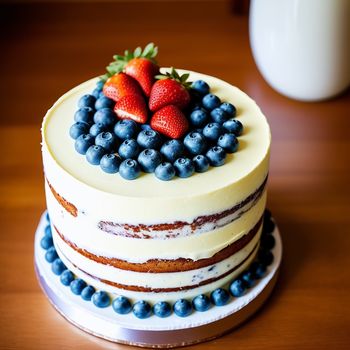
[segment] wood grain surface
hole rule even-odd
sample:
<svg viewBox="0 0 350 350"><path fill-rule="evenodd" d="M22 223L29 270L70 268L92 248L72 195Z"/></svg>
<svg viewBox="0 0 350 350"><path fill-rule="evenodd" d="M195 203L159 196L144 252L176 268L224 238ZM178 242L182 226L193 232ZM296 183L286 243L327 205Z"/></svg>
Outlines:
<svg viewBox="0 0 350 350"><path fill-rule="evenodd" d="M128 347L103 341L86 334L68 323L52 308L38 286L33 267L33 236L41 212L45 209L44 188L40 147L40 125L45 112L61 94L81 82L102 73L114 53L153 41L160 47L159 60L162 65L186 68L220 77L244 90L256 100L269 120L273 136L268 203L280 227L284 244L284 258L278 285L266 305L246 323L231 333L219 339L192 347L199 349L350 349L350 343L350 229L350 179L350 95L349 90L335 99L318 103L304 103L291 100L278 94L267 85L257 70L249 48L248 17L234 14L229 3L224 1L130 2L84 3L79 1L71 3L27 4L2 2L0 10L1 27L0 84L1 113L0 122L0 218L1 222L0 255L0 349L128 349Z"/></svg>

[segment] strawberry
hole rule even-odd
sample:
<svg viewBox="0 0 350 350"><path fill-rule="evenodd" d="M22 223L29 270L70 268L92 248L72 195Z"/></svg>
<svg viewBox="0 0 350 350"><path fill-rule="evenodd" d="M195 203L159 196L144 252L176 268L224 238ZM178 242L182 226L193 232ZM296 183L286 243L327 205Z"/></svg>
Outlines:
<svg viewBox="0 0 350 350"><path fill-rule="evenodd" d="M114 110L117 115L120 119L129 119L133 120L138 123L142 123L143 124L147 122L148 116L147 106L145 101L143 97L138 94L133 95L125 95L120 98L115 105Z"/></svg>
<svg viewBox="0 0 350 350"><path fill-rule="evenodd" d="M155 77L159 72L159 68L155 61L155 57L158 52L158 48L153 43L149 43L143 50L138 46L133 52L125 51L124 55L113 55L114 61L110 63L107 68L107 74L101 77L102 80L105 80L116 73L119 73L123 71L137 81L141 87L144 94L148 97L150 94L151 88L155 81Z"/></svg>
<svg viewBox="0 0 350 350"><path fill-rule="evenodd" d="M112 76L108 78L103 87L103 91L104 95L114 100L114 101L118 101L122 96L129 95L142 95L142 91L137 81L128 75L124 73L117 73Z"/></svg>
<svg viewBox="0 0 350 350"><path fill-rule="evenodd" d="M189 129L189 125L188 121L183 113L177 106L173 105L167 105L160 109L155 113L153 115L150 124L153 129L166 136L170 138L178 139L182 137Z"/></svg>

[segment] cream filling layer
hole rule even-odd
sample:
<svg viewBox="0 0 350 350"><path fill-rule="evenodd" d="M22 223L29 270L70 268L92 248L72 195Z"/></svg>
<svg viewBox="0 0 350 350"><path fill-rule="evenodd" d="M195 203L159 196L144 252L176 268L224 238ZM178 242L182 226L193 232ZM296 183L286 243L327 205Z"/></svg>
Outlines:
<svg viewBox="0 0 350 350"><path fill-rule="evenodd" d="M203 79L209 83L212 93L217 94L223 100L235 104L238 109L238 118L244 125L244 134L239 138L240 144L238 152L228 155L226 164L201 174L197 174L185 179L177 178L168 182L160 181L152 174L143 174L137 180L131 181L124 180L119 174L106 174L97 166L93 166L86 161L85 157L77 153L74 148L74 142L69 135L69 129L73 122L73 116L77 108L77 101L82 95L92 91L98 79L93 79L78 86L61 97L47 113L44 119L42 130L43 143L42 147L45 175L59 194L79 209L78 215L94 215L107 221L135 224L155 224L161 222L171 223L177 220L191 222L198 216L215 214L231 207L245 198L260 186L268 172L270 145L270 130L265 118L254 101L237 88L217 78L189 71L191 80Z"/></svg>
<svg viewBox="0 0 350 350"><path fill-rule="evenodd" d="M239 251L228 258L217 263L203 268L180 272L164 273L143 273L119 269L112 266L96 262L81 255L65 243L55 230L53 236L56 245L69 261L80 269L97 278L117 283L128 286L133 286L149 288L153 289L176 288L191 286L195 286L207 280L218 277L237 266L249 256L260 239L261 228L250 242Z"/></svg>
<svg viewBox="0 0 350 350"><path fill-rule="evenodd" d="M266 190L256 204L239 218L231 223L218 229L200 234L168 240L146 239L137 239L118 236L107 233L102 231L97 227L98 221L91 220L87 215L83 216L74 217L63 209L53 196L46 184L46 199L51 221L64 236L66 238L80 248L85 249L94 255L113 258L116 258L130 262L141 263L151 259L169 259L188 258L193 260L197 260L210 257L249 232L259 220L264 211L266 200Z"/></svg>

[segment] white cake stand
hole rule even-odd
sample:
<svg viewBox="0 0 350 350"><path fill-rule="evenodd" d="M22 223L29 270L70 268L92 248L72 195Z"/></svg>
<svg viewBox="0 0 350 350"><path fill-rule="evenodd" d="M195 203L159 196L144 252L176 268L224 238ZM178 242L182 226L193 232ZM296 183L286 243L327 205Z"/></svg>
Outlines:
<svg viewBox="0 0 350 350"><path fill-rule="evenodd" d="M60 284L60 278L51 271L51 264L45 260L45 251L40 245L40 240L44 235L44 229L47 223L44 213L40 220L35 236L35 269L40 285L51 303L62 316L79 328L95 336L114 342L144 347L159 348L168 348L184 346L209 340L220 336L236 327L257 311L269 296L276 282L282 255L282 244L277 225L273 233L276 242L275 246L271 251L274 256L274 261L268 268L265 276L261 279L241 297L232 299L224 306L219 307L215 306L204 312L193 312L190 316L183 318L179 317L174 314L166 318L159 318L154 315L147 319L138 319L131 313L124 315L120 315L114 312L112 307L101 309L94 306L92 302L86 301L71 292L69 287Z"/></svg>

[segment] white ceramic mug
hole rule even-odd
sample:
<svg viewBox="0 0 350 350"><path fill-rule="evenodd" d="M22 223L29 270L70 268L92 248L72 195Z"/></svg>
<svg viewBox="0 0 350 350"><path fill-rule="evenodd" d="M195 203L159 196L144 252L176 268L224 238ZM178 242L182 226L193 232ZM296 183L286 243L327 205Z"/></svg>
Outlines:
<svg viewBox="0 0 350 350"><path fill-rule="evenodd" d="M251 0L249 20L250 43L255 61L261 73L267 82L280 93L295 99L307 101L314 101L329 98L338 94L350 85L350 0Z"/></svg>

